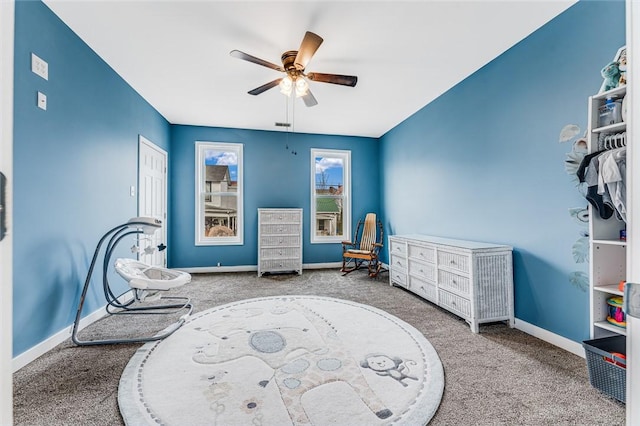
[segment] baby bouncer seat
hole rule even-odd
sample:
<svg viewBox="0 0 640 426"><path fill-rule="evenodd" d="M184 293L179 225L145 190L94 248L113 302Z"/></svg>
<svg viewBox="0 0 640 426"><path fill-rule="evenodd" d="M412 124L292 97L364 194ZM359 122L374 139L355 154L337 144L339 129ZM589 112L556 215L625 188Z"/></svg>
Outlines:
<svg viewBox="0 0 640 426"><path fill-rule="evenodd" d="M95 250L79 301L72 333L72 341L79 346L92 345L147 342L164 339L179 329L191 315L193 308L189 298L177 296L165 296L164 293L190 282L191 278L189 273L156 266L152 266L138 260L126 258L119 258L114 262L115 272L128 283L129 288L119 295L115 294L108 280L109 267L114 250L125 236L140 234L150 236L161 227L161 220L144 217L136 217L109 230L100 240ZM93 273L102 245L108 239L104 254L102 277L103 290L106 301L106 315L129 315L134 318L138 315L165 315L174 314L184 311L185 313L169 326L155 335L124 338L117 337L94 340L83 340L78 337L80 319ZM161 245L157 248L163 250L165 246ZM150 252L149 247L144 252ZM167 304L162 301L172 301Z"/></svg>

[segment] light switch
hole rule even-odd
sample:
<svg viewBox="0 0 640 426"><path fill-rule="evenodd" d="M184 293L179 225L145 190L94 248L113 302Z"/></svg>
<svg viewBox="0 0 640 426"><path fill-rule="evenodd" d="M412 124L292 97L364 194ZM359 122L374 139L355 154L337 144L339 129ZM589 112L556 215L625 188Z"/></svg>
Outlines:
<svg viewBox="0 0 640 426"><path fill-rule="evenodd" d="M41 92L38 92L37 95L37 106L42 109L45 110L47 109L47 98L45 94Z"/></svg>
<svg viewBox="0 0 640 426"><path fill-rule="evenodd" d="M43 78L43 79L48 80L48 63L36 55L32 53L31 56L31 70L36 74Z"/></svg>
<svg viewBox="0 0 640 426"><path fill-rule="evenodd" d="M135 197L135 186L130 186L130 195L131 197Z"/></svg>

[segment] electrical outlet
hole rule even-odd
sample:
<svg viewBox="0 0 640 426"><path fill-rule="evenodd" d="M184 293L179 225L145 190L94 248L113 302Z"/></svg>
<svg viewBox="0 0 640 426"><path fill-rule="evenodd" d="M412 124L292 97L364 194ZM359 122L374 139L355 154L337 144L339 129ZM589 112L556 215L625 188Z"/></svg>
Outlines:
<svg viewBox="0 0 640 426"><path fill-rule="evenodd" d="M31 55L31 70L36 74L43 78L43 79L48 80L48 63L33 53Z"/></svg>
<svg viewBox="0 0 640 426"><path fill-rule="evenodd" d="M42 109L45 110L47 109L47 97L44 93L40 92L37 92L37 106Z"/></svg>

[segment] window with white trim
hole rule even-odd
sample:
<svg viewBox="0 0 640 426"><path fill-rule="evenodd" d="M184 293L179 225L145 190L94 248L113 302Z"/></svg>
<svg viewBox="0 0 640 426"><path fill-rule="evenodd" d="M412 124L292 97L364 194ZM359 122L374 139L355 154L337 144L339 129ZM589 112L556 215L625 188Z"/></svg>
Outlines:
<svg viewBox="0 0 640 426"><path fill-rule="evenodd" d="M338 243L350 239L351 208L350 183L351 178L350 163L350 150L311 149L311 243Z"/></svg>
<svg viewBox="0 0 640 426"><path fill-rule="evenodd" d="M235 143L209 142L196 142L196 169L195 245L243 245L243 145Z"/></svg>

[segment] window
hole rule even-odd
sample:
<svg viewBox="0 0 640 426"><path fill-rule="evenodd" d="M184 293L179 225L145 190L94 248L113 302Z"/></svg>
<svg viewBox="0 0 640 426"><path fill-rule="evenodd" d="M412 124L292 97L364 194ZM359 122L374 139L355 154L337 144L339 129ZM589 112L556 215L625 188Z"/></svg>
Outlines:
<svg viewBox="0 0 640 426"><path fill-rule="evenodd" d="M243 183L242 162L243 145L231 143L196 142L196 214L195 245L243 245Z"/></svg>
<svg viewBox="0 0 640 426"><path fill-rule="evenodd" d="M350 239L351 208L350 197L350 151L311 149L311 175L312 189L311 210L312 214L311 243L337 243Z"/></svg>

